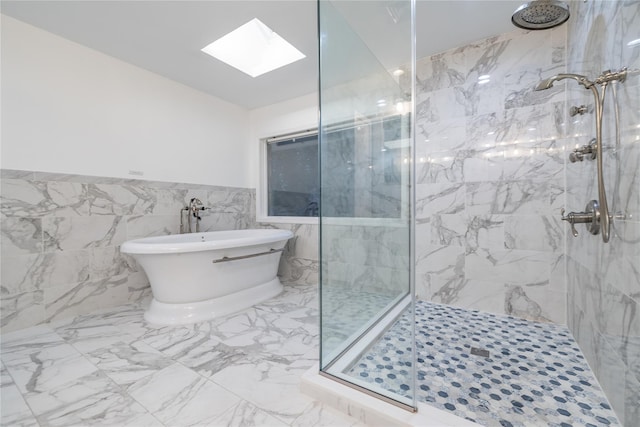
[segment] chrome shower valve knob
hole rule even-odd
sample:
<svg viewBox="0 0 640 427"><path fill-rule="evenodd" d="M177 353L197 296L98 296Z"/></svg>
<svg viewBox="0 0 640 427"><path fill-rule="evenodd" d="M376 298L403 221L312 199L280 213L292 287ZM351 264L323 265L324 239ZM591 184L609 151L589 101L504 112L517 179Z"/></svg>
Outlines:
<svg viewBox="0 0 640 427"><path fill-rule="evenodd" d="M573 163L574 163L578 161L582 161L584 160L584 156L581 154L574 151L575 152L570 153L569 158L570 162Z"/></svg>
<svg viewBox="0 0 640 427"><path fill-rule="evenodd" d="M578 106L572 106L569 113L571 117L573 117L577 115L583 115L588 112L588 107L585 105L582 105Z"/></svg>
<svg viewBox="0 0 640 427"><path fill-rule="evenodd" d="M570 162L574 163L577 161L583 161L585 157L589 160L595 160L597 157L597 143L595 138L590 141L590 143L581 147L574 149L572 153L570 153L569 158Z"/></svg>
<svg viewBox="0 0 640 427"><path fill-rule="evenodd" d="M569 222L574 237L578 237L578 232L575 227L575 224L584 223L591 234L595 235L599 234L600 228L600 214L599 205L596 200L591 200L586 206L584 212L570 212L565 217L565 209L561 208L561 220Z"/></svg>

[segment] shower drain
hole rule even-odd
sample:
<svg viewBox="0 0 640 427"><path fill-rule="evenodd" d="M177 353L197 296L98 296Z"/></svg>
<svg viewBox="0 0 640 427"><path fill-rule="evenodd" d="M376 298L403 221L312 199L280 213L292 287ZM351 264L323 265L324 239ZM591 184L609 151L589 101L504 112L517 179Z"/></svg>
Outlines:
<svg viewBox="0 0 640 427"><path fill-rule="evenodd" d="M488 350L480 348L472 347L471 346L470 353L472 355L488 358L489 356L490 358L490 353Z"/></svg>

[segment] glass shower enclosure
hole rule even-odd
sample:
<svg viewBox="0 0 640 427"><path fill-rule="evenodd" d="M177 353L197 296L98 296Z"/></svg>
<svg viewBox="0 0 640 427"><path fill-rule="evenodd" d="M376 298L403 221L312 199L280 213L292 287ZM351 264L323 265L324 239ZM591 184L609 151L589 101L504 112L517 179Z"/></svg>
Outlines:
<svg viewBox="0 0 640 427"><path fill-rule="evenodd" d="M414 409L413 289L412 192L413 167L412 132L414 53L413 2L407 0L346 2L319 0L318 5L320 52L320 258L321 342L320 369L322 374L408 409ZM383 365L375 367L370 373L376 378L359 378L352 369L358 364L366 364L365 351L386 351L379 341L382 334L393 328L402 328L403 350L394 350L393 359L405 368L387 374ZM397 387L380 387L392 378ZM392 57L388 52L389 43L395 44ZM383 28L392 28L388 35Z"/></svg>

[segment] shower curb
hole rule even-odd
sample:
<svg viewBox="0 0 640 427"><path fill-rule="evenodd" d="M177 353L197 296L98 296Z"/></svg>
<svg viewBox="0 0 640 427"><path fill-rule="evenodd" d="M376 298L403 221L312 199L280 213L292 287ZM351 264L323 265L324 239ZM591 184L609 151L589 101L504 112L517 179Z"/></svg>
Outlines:
<svg viewBox="0 0 640 427"><path fill-rule="evenodd" d="M418 411L414 413L404 410L390 403L385 402L375 397L367 395L359 391L339 383L319 374L319 368L317 364L302 375L300 386L301 392L315 400L319 401L351 417L368 426L377 427L388 427L392 426L405 427L413 426L420 427L471 427L480 425L445 411L421 403L417 403Z"/></svg>

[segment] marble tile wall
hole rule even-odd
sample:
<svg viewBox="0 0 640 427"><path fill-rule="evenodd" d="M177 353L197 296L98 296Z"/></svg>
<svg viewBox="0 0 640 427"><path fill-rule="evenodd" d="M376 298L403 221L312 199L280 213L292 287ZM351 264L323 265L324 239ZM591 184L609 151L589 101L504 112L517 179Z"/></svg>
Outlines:
<svg viewBox="0 0 640 427"><path fill-rule="evenodd" d="M354 224L348 225L323 225L322 245L327 248L322 266L323 284L336 289L348 289L352 292L360 290L366 293L374 293L391 297L408 292L409 288L409 232L407 227L400 224L367 226Z"/></svg>
<svg viewBox="0 0 640 427"><path fill-rule="evenodd" d="M346 225L346 220L344 225L324 225L322 245L328 247L323 274L327 279L326 284L340 289L359 290L393 296L406 290L409 282L408 247L408 231L406 227ZM283 283L306 284L318 284L320 267L318 251L319 245L319 226L314 224L279 224L260 223L257 227L289 229L295 234L289 242L281 260L279 274Z"/></svg>
<svg viewBox="0 0 640 427"><path fill-rule="evenodd" d="M322 134L323 140L321 158L323 169L321 178L323 215L327 217L358 218L400 218L408 196L408 186L403 185L403 177L408 171L408 165L403 165L403 158L408 157L409 136L408 115L399 115L393 106L394 110L388 118L368 120L356 120L349 125Z"/></svg>
<svg viewBox="0 0 640 427"><path fill-rule="evenodd" d="M625 83L616 85L615 99L611 86L608 90L603 123L605 184L610 208L617 216L612 225L610 242L604 245L600 237L588 235L583 227L578 227L579 237L567 236L568 324L623 425L640 426L640 153L640 75L632 72ZM640 3L636 1L592 1L588 2L572 2L572 16L569 23L567 64L569 71L594 78L607 69L615 70L625 66L632 70L640 70L640 45L628 46L629 42L640 37ZM589 200L598 198L595 162L585 162L567 165L567 210L581 210ZM587 114L571 122L571 145L582 145L595 135L594 114ZM573 85L567 85L567 97L570 105L593 105L593 99L589 93ZM620 132L619 142L615 137L615 112L616 98L619 110Z"/></svg>
<svg viewBox="0 0 640 427"><path fill-rule="evenodd" d="M417 65L416 216L416 288L419 298L462 307L512 315L534 320L566 323L566 293L564 253L565 229L559 220L559 211L564 205L565 92L561 86L545 92L533 92L532 87L544 76L565 71L566 26L551 31L537 32L516 31L419 60ZM378 289L392 291L388 277L397 277L401 264L385 245L373 255L362 250L368 241L354 227L328 227L323 230L323 247L331 247L325 277L352 289L365 282ZM396 247L403 239L389 238L389 229L375 238ZM489 75L489 83L481 83L479 77ZM400 82L406 89L409 81Z"/></svg>
<svg viewBox="0 0 640 427"><path fill-rule="evenodd" d="M310 284L317 285L319 280L318 275L319 269L318 242L319 234L317 225L313 224L289 224L279 223L275 224L265 223L260 223L256 226L260 228L275 228L291 230L294 234L294 238L290 239L281 258L279 270L279 275L282 283L297 284Z"/></svg>
<svg viewBox="0 0 640 427"><path fill-rule="evenodd" d="M250 228L255 223L255 191L251 189L141 181L8 170L2 170L0 219L2 268L0 281L1 327L4 332L140 300L151 294L146 276L132 259L119 253L119 245L129 239L178 233L180 228L180 208L185 206L191 197L198 197L211 209L202 215L201 231Z"/></svg>
<svg viewBox="0 0 640 427"><path fill-rule="evenodd" d="M564 205L564 92L562 86L543 92L533 92L532 87L543 77L565 71L566 26L547 31L515 31L418 60L417 64L416 163L416 291L420 299L461 307L517 316L536 321L566 322L566 290L563 259L565 230L559 219L559 209Z"/></svg>

